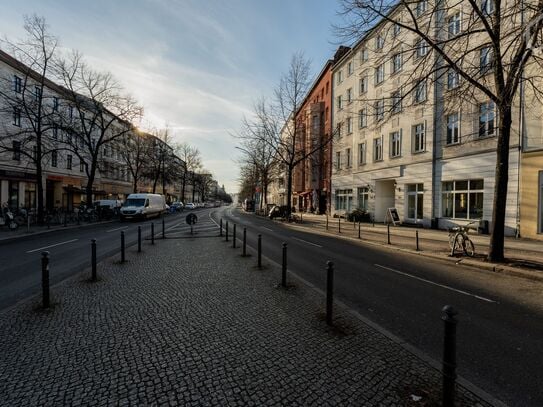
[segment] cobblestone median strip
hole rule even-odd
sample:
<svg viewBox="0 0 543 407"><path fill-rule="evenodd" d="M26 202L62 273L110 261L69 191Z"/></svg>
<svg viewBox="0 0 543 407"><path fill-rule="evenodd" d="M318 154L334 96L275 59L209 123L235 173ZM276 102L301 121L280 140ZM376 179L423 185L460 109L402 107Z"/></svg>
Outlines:
<svg viewBox="0 0 543 407"><path fill-rule="evenodd" d="M87 280L89 272L54 287L52 293L53 310L39 311L39 298L21 303L0 314L0 405L17 406L42 405L331 405L420 405L440 399L441 377L439 372L398 344L339 308L335 315L336 328L327 327L323 317L324 297L301 283L287 290L276 288L281 271L269 263L265 270L257 270L251 259L244 259L218 238L187 240L166 240L138 255L131 249L128 263L120 265L115 257L98 264L100 281L91 285ZM458 405L490 405L459 385Z"/></svg>

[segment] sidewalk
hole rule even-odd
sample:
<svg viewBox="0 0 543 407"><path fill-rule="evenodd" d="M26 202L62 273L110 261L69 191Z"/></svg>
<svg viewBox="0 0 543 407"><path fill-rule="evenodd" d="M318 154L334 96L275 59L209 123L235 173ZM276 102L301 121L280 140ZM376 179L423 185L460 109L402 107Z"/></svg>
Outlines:
<svg viewBox="0 0 543 407"><path fill-rule="evenodd" d="M489 236L470 232L470 238L474 243L476 254L473 258L461 255L451 258L447 231L390 225L391 244L393 248L429 256L467 264L486 269L520 275L524 277L543 280L543 242L539 241L506 237L505 242L505 249L506 263L502 264L489 263L485 260L488 252ZM343 219L328 217L328 229L326 229L326 217L322 215L306 214L305 212L301 223L282 223L285 225L296 228L300 227L318 233L325 233L335 235L343 238L358 239L358 223L354 224ZM360 234L362 242L388 246L387 237L387 226L378 222L374 226L370 223L361 223ZM416 250L416 234L417 230L419 235L419 251ZM341 222L341 233L339 233L338 222Z"/></svg>
<svg viewBox="0 0 543 407"><path fill-rule="evenodd" d="M0 405L18 406L39 405L212 405L220 406L371 405L433 405L440 399L441 373L430 364L407 349L407 345L357 317L341 306L335 307L335 328L328 328L323 319L324 299L320 293L290 276L294 286L287 290L276 287L281 275L278 267L265 259L263 271L255 268L255 256L242 258L239 251L217 237L159 240L155 246L144 244L144 253L138 255L132 247L127 252L128 263L119 265L117 256L100 263L98 269L99 283L88 283L89 270L52 288L53 310L41 311L38 296L0 313ZM500 404L467 384L458 386L457 405L487 406Z"/></svg>

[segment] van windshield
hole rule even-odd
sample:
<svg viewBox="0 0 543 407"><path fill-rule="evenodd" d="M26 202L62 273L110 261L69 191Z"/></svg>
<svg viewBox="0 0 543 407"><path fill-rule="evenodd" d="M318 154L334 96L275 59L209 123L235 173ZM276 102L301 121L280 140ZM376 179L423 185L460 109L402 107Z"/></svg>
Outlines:
<svg viewBox="0 0 543 407"><path fill-rule="evenodd" d="M126 206L140 207L144 206L145 202L145 199L127 199L125 205Z"/></svg>

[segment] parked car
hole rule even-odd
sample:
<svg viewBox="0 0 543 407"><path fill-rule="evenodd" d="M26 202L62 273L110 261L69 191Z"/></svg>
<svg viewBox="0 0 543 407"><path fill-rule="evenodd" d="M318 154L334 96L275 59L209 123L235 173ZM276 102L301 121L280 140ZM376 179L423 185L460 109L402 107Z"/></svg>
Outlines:
<svg viewBox="0 0 543 407"><path fill-rule="evenodd" d="M182 211L184 206L182 202L174 202L169 206L175 211L180 212Z"/></svg>
<svg viewBox="0 0 543 407"><path fill-rule="evenodd" d="M190 202L186 204L185 207L187 209L191 210L196 208L196 205L194 203Z"/></svg>
<svg viewBox="0 0 543 407"><path fill-rule="evenodd" d="M143 193L141 194L130 194L127 198L123 206L120 211L121 222L128 219L145 219L153 217L160 217L166 207L164 196L157 194L149 194Z"/></svg>

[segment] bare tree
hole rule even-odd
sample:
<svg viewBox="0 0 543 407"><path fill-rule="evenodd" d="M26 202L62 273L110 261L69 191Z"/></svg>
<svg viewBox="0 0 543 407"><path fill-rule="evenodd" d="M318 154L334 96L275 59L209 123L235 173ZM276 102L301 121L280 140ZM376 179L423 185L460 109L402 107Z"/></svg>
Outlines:
<svg viewBox="0 0 543 407"><path fill-rule="evenodd" d="M459 79L459 85L449 103L458 103L484 98L491 101L497 113L497 129L495 187L493 199L492 230L488 257L490 261L504 261L504 235L509 165L509 156L512 122L512 107L522 86L531 87L531 92L539 98L541 86L541 58L534 50L534 44L541 43L543 1L505 2L498 0L487 0L482 2L475 0L453 0L444 2L401 0L393 3L376 0L340 0L341 14L345 17L344 24L337 27L337 31L343 38L358 39L365 35L380 22L386 22L397 29L416 36L414 55L420 50L424 52L413 68L417 80L404 91L404 95L416 93L421 82L440 84L452 77ZM450 17L461 8L462 12L458 28L450 26Z"/></svg>
<svg viewBox="0 0 543 407"><path fill-rule="evenodd" d="M173 146L176 154L181 160L182 170L180 175L181 185L181 198L184 202L186 193L186 186L194 183L194 174L200 169L202 164L201 155L197 148L185 142ZM192 198L194 201L194 192Z"/></svg>
<svg viewBox="0 0 543 407"><path fill-rule="evenodd" d="M124 134L119 140L120 152L127 169L131 176L133 185L132 190L133 194L138 192L138 185L143 177L148 164L148 160L151 146L150 147L151 142L150 135L136 129L132 132Z"/></svg>
<svg viewBox="0 0 543 407"><path fill-rule="evenodd" d="M65 135L62 141L66 149L74 153L84 164L84 168L87 176L86 193L86 203L92 203L93 185L98 171L103 171L101 159L106 148L112 147L125 135L134 130L133 123L139 120L143 113L143 108L137 104L133 98L123 93L122 88L110 73L97 72L89 67L83 60L79 53L73 52L69 59L59 62L59 74L67 91L66 100L67 106L60 118L60 126Z"/></svg>
<svg viewBox="0 0 543 407"><path fill-rule="evenodd" d="M43 172L51 153L56 149L50 138L55 121L57 100L54 94L60 90L49 78L53 76L53 66L58 44L57 38L51 35L44 18L34 15L25 17L24 28L26 32L26 38L19 42L2 41L3 45L9 50L13 58L6 54L5 55L17 69L16 75L0 79L0 113L13 120L2 120L4 124L4 135L0 137L0 152L12 152L15 159L19 160L23 157L28 166L35 169L37 215L38 223L42 223L44 218L44 193Z"/></svg>

